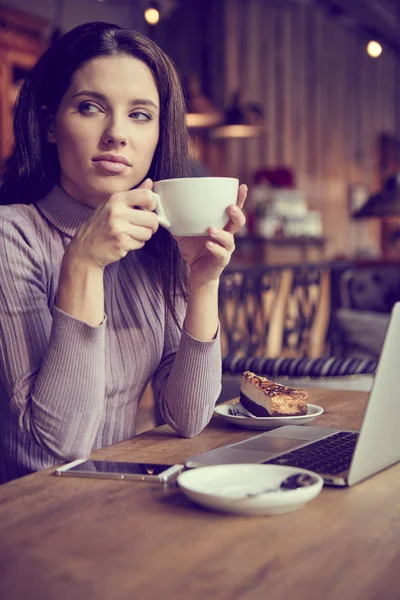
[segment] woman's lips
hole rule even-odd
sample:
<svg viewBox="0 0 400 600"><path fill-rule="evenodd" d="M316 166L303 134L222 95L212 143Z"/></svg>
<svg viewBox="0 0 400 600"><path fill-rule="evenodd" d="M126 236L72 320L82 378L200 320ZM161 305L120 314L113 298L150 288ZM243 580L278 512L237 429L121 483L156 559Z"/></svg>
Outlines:
<svg viewBox="0 0 400 600"><path fill-rule="evenodd" d="M95 165L99 167L103 170L110 173L121 173L128 169L128 165L125 164L121 162L117 162L106 160L95 160L97 161L93 161Z"/></svg>

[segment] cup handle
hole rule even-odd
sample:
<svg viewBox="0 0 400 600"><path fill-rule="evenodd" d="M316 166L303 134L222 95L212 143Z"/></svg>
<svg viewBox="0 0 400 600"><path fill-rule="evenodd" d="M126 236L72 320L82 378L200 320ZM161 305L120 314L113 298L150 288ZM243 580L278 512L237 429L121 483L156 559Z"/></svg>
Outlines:
<svg viewBox="0 0 400 600"><path fill-rule="evenodd" d="M167 229L171 229L171 223L169 222L162 205L160 197L156 192L153 192L154 197L156 204L155 212L156 212L159 223L159 224Z"/></svg>

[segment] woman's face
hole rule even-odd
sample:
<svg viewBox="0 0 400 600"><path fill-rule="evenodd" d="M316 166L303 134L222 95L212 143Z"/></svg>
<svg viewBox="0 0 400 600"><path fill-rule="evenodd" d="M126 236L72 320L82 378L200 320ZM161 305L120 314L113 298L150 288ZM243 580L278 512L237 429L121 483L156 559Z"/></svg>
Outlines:
<svg viewBox="0 0 400 600"><path fill-rule="evenodd" d="M159 96L155 81L148 66L138 59L125 55L117 55L110 57L99 57L88 62L75 72L70 87L65 93L48 134L48 142L56 143L61 167L60 184L67 193L77 201L95 207L106 200L114 193L129 190L141 182L149 170L159 137Z"/></svg>

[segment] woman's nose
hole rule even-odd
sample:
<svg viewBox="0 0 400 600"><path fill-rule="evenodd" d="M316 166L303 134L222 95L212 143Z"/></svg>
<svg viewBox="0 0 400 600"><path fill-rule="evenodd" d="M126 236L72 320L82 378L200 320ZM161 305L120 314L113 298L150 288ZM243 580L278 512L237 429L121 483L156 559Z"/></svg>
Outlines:
<svg viewBox="0 0 400 600"><path fill-rule="evenodd" d="M102 135L102 140L105 144L109 146L114 145L120 145L125 146L127 142L126 135L123 131L122 127L117 123L113 121L107 128L104 132L103 137Z"/></svg>

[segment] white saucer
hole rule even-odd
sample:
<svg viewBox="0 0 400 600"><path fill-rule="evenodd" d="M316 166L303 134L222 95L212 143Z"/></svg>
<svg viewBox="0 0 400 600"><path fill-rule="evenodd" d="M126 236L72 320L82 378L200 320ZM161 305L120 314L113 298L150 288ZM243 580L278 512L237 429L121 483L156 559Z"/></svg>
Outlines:
<svg viewBox="0 0 400 600"><path fill-rule="evenodd" d="M323 486L323 478L317 474L300 468L273 465L257 464L239 464L235 465L221 465L201 467L185 471L178 476L177 481L179 486L185 495L193 501L207 508L228 513L244 515L270 515L290 512L300 508L319 494ZM280 484L288 477L297 474L309 474L316 480L311 485L291 490L283 490L279 489Z"/></svg>
<svg viewBox="0 0 400 600"><path fill-rule="evenodd" d="M242 406L240 402L235 403L222 404L215 407L214 412L229 422L242 427L256 429L271 429L286 425L301 425L309 423L324 412L322 407L312 404L307 404L308 408L307 414L298 416L288 417L258 417L254 416ZM239 410L241 414L236 416L229 413L233 409Z"/></svg>

